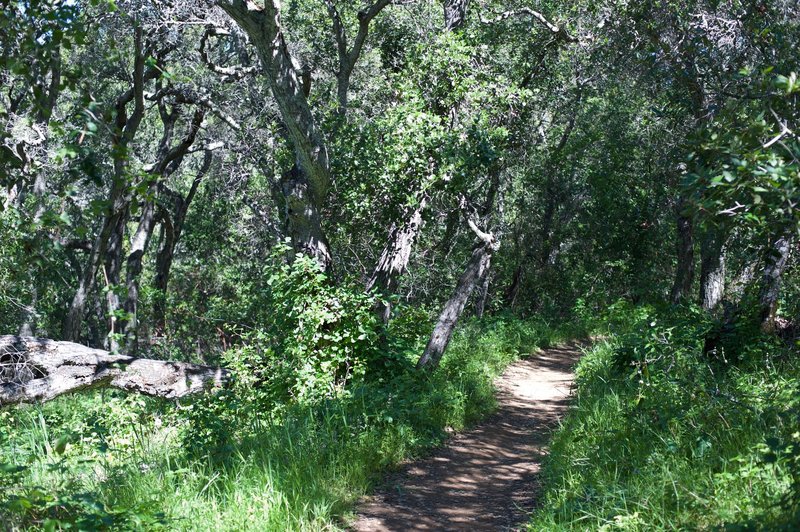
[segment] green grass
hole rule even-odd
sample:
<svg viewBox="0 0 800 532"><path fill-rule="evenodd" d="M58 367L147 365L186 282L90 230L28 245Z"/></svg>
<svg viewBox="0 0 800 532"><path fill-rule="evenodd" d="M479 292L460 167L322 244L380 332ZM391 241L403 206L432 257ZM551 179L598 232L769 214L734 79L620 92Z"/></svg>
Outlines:
<svg viewBox="0 0 800 532"><path fill-rule="evenodd" d="M577 331L555 329L542 322L499 318L460 326L440 370L431 375L404 372L387 379L376 378L340 397L312 405L288 404L242 429L224 424L192 426L193 408L199 408L203 401L177 405L109 391L72 395L41 406L21 407L0 411L0 463L26 467L22 471L0 475L0 493L7 497L0 516L12 529L73 524L92 529L236 530L316 530L341 528L351 514L354 502L401 462L424 454L444 440L447 428L459 430L481 419L494 409L492 380L513 360L571 336ZM216 448L187 448L187 441L216 440L229 429L232 435L219 441ZM211 426L212 433L201 432Z"/></svg>
<svg viewBox="0 0 800 532"><path fill-rule="evenodd" d="M577 391L573 406L553 440L544 471L545 498L530 522L530 530L767 530L794 529L798 526L797 499L800 439L800 367L796 347L783 345L771 339L753 336L714 355L702 355L702 334L706 326L696 314L678 316L640 309L628 316L633 326L600 342L581 361L577 369Z"/></svg>

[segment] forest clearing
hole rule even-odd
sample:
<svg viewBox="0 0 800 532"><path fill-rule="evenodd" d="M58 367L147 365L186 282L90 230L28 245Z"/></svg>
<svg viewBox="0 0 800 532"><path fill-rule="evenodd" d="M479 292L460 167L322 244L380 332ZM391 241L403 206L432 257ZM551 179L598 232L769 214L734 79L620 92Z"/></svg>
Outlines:
<svg viewBox="0 0 800 532"><path fill-rule="evenodd" d="M0 530L52 530L795 530L800 528L800 82L800 0L5 0L0 11Z"/></svg>

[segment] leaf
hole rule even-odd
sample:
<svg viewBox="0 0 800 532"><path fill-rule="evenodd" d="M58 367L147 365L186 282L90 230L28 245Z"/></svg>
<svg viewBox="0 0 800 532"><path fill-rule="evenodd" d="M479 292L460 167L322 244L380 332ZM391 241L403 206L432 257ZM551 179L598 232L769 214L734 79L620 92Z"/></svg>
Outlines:
<svg viewBox="0 0 800 532"><path fill-rule="evenodd" d="M23 472L29 468L26 467L12 464L4 463L0 463L0 473L10 474Z"/></svg>
<svg viewBox="0 0 800 532"><path fill-rule="evenodd" d="M57 439L53 448L55 453L62 456L66 449L69 439L69 436L63 435Z"/></svg>

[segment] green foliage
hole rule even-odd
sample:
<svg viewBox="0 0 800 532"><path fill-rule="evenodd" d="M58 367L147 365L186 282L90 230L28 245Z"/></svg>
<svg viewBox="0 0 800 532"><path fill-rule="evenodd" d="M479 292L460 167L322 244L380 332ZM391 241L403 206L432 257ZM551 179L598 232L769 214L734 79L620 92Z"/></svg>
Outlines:
<svg viewBox="0 0 800 532"><path fill-rule="evenodd" d="M408 371L379 372L359 380L351 379L344 393L325 394L314 400L285 396L285 402L267 404L253 381L240 381L223 394L189 402L176 411L171 405L134 396L95 393L60 398L41 407L11 409L0 412L0 462L10 464L0 489L19 497L42 496L25 512L3 514L21 527L42 525L47 518L59 519L62 528L79 522L90 528L150 530L162 525L171 530L299 530L336 528L359 497L381 480L385 472L439 444L450 430L461 430L491 412L494 402L491 381L512 361L542 346L561 341L574 331L553 329L541 320L522 321L509 316L480 321L471 320L458 329L440 371L431 374ZM414 324L421 316L411 309L396 325L396 333L420 335ZM411 368L419 350L419 337L411 350L394 355L405 360L404 368ZM305 295L315 302L329 289L316 287ZM276 274L279 278L302 270L299 264ZM58 455L58 441L65 441L63 455Z"/></svg>
<svg viewBox="0 0 800 532"><path fill-rule="evenodd" d="M733 361L722 354L710 359L703 354L704 340L712 325L701 311L691 308L660 311L623 305L611 313L610 328L617 333L598 343L582 360L578 367L575 405L554 437L545 472L546 499L530 525L532 529L582 529L625 530L736 527L790 528L797 518L796 493L797 460L796 455L797 407L800 388L800 371L793 348L783 346L768 337L739 337L750 344L746 357Z"/></svg>
<svg viewBox="0 0 800 532"><path fill-rule="evenodd" d="M796 73L792 72L787 76L773 73L769 67L761 76L753 76L753 89L768 94L768 98L744 105L738 104L723 111L702 133L690 158L689 190L695 194L695 207L707 223L725 226L735 225L774 235L792 234L797 231L798 219L795 205L800 194L800 165L798 159L800 144L785 128L797 113L800 94Z"/></svg>
<svg viewBox="0 0 800 532"><path fill-rule="evenodd" d="M378 349L379 327L374 310L375 298L359 289L330 284L318 263L299 254L290 264L283 261L290 248L279 245L273 252L271 262L274 266L263 287L265 291L258 300L261 305L256 329L241 336L239 345L223 353L222 362L232 372L233 384L229 389L200 398L189 408L191 427L187 435L187 448L207 453L224 455L230 448L231 440L273 418L277 412L290 405L309 405L346 396L352 388L363 382L369 365L377 363L380 357Z"/></svg>
<svg viewBox="0 0 800 532"><path fill-rule="evenodd" d="M297 401L310 401L338 396L348 384L362 380L369 362L377 356L378 322L373 310L376 300L358 288L329 285L317 262L299 255L292 263L281 267L266 280L270 291L266 302L270 313L253 342L258 352L227 353L225 358L234 364L242 364L252 372L244 386L261 384L282 389L276 396L281 398L285 392ZM287 253L288 249L277 248L276 253Z"/></svg>
<svg viewBox="0 0 800 532"><path fill-rule="evenodd" d="M157 411L145 414L145 402L139 397L109 397L104 400L99 395L67 400L42 408L22 408L0 412L3 429L0 434L0 519L14 529L31 526L47 530L166 530L167 521L165 515L151 508L152 496L145 496L124 504L113 497L102 499L96 489L97 484L85 480L102 468L112 477L122 456L134 463L141 459L143 449L138 445L143 435L142 429ZM102 479L98 477L95 482L102 483Z"/></svg>
<svg viewBox="0 0 800 532"><path fill-rule="evenodd" d="M71 300L87 288L79 341L98 346L124 331L108 332L110 318L138 325L136 355L225 365L234 376L228 389L171 405L106 393L87 393L43 406L0 411L1 517L15 528L329 529L384 470L424 451L493 409L492 379L515 357L588 329L610 337L580 365L578 405L555 440L549 473L551 505L537 516L537 526L631 529L788 523L798 512L797 365L787 343L800 313L800 281L795 260L780 277L779 336L762 335L757 318L761 271L777 238L798 234L798 21L792 1L537 2L469 1L461 29L444 31L441 1L391 2L369 22L364 2L293 0L280 6L281 35L304 97L271 93L282 84L255 45L273 40L254 38L210 3L11 0L0 13L0 334L31 328L34 334L59 339ZM423 375L412 371L435 314L463 271L476 235L464 220L465 211L503 244L492 257L486 319L462 322L438 372ZM674 275L675 214L691 216L698 258L708 229L726 241L726 307L715 318L692 307L662 308ZM362 290L385 246L415 211L408 263L399 266L390 323L376 318L377 295ZM317 218L333 257L330 273L284 246L286 237ZM156 215L140 261L128 253L150 206ZM135 313L111 307L139 283ZM330 172L303 172L309 159L330 165ZM190 116L202 108L204 119L188 130ZM347 112L338 88L347 81ZM511 311L536 318L522 322Z"/></svg>

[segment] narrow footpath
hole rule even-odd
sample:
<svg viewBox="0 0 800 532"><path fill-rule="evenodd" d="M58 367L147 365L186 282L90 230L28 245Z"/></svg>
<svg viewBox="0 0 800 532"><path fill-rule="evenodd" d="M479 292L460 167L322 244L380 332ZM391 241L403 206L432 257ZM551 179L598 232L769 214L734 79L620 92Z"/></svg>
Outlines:
<svg viewBox="0 0 800 532"><path fill-rule="evenodd" d="M497 381L498 410L482 424L453 438L432 456L410 464L400 473L391 477L383 489L363 502L358 509L358 517L351 528L356 531L460 530L516 530L524 527L530 512L536 505L540 486L538 476L550 433L567 409L573 376L572 370L581 353L579 345L575 344L548 349L511 365Z"/></svg>

